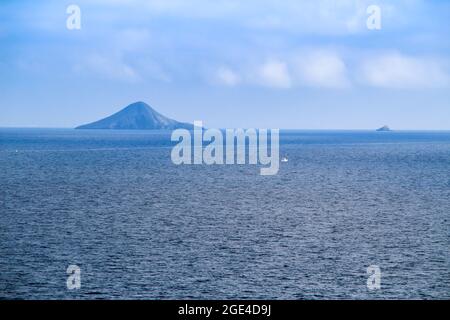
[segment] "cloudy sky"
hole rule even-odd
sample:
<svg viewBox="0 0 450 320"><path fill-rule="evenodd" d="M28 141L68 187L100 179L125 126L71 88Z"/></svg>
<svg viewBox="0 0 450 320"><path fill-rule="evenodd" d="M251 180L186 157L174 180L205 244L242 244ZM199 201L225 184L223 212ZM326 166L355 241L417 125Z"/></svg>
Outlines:
<svg viewBox="0 0 450 320"><path fill-rule="evenodd" d="M207 127L237 127L323 129L371 129L387 124L396 129L450 129L450 1L440 0L294 0L215 0L129 0L17 1L1 0L0 8L0 126L71 127L106 116L135 101L145 101L162 113L181 121L202 120ZM67 7L75 3L81 10L81 30L70 30L66 27ZM369 5L378 5L381 10L381 30L369 30L366 25Z"/></svg>

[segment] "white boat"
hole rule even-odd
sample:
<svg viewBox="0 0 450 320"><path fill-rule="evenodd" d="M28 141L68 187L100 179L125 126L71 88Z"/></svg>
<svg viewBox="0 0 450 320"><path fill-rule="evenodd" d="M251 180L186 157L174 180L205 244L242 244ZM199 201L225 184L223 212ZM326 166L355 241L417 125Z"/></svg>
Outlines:
<svg viewBox="0 0 450 320"><path fill-rule="evenodd" d="M285 162L284 163L288 162L288 158L285 156L281 158L281 162Z"/></svg>

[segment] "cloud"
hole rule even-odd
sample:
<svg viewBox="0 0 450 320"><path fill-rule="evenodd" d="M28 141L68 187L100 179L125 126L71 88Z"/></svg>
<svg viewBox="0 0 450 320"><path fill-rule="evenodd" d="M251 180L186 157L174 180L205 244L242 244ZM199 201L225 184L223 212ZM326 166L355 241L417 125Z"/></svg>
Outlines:
<svg viewBox="0 0 450 320"><path fill-rule="evenodd" d="M361 62L358 78L365 84L376 87L389 88L440 88L449 86L450 82L450 77L447 69L444 63L436 59L406 56L396 52L392 53L386 53L368 58Z"/></svg>
<svg viewBox="0 0 450 320"><path fill-rule="evenodd" d="M75 65L75 71L83 73L92 73L102 77L114 80L128 81L133 82L140 80L141 78L137 71L129 65L123 62L121 59L99 54L91 54L80 64Z"/></svg>
<svg viewBox="0 0 450 320"><path fill-rule="evenodd" d="M216 74L216 78L220 84L229 86L244 85L254 85L272 88L317 87L328 88L343 88L351 86L350 81L347 75L348 71L346 65L343 60L338 54L331 50L319 49L313 50L302 50L293 55L287 54L274 54L271 59L260 59L248 67L248 62L241 61L231 68L227 67L222 67L217 70Z"/></svg>
<svg viewBox="0 0 450 320"><path fill-rule="evenodd" d="M441 58L422 56L410 56L397 52L360 51L356 52L347 50L339 51L321 47L317 48L299 49L295 54L273 54L270 60L260 59L248 67L248 62L241 61L230 68L218 68L216 78L220 84L230 86L243 85L260 86L278 89L314 88L329 89L341 89L363 87L402 89L413 88L423 89L442 88L450 87L450 61Z"/></svg>
<svg viewBox="0 0 450 320"><path fill-rule="evenodd" d="M115 37L114 48L118 48L123 52L138 52L146 49L147 45L152 40L150 36L150 32L148 29L128 28L129 29L119 30Z"/></svg>
<svg viewBox="0 0 450 320"><path fill-rule="evenodd" d="M246 25L251 28L294 32L298 34L309 34L330 35L347 34L365 31L365 9L368 5L368 0L318 0L314 1L306 0L289 0L283 1L281 6L279 1L266 0L263 7L269 9L262 13L256 10L252 13L247 11L247 21Z"/></svg>
<svg viewBox="0 0 450 320"><path fill-rule="evenodd" d="M289 74L288 68L286 63L281 61L275 60L270 60L265 63L258 68L257 73L257 82L265 86L277 88L290 88L292 84L291 78Z"/></svg>
<svg viewBox="0 0 450 320"><path fill-rule="evenodd" d="M395 52L360 53L348 52L343 56L333 50L315 49L298 54L294 60L291 67L293 71L294 86L330 88L344 88L361 85L384 88L395 88L399 89L406 88L441 88L450 86L450 79L449 64L437 58L418 56L410 56Z"/></svg>
<svg viewBox="0 0 450 320"><path fill-rule="evenodd" d="M346 65L340 56L334 52L322 50L315 51L301 54L298 57L294 59L293 68L295 71L296 82L303 86L314 87L343 88L350 86L350 82L347 76L347 69Z"/></svg>
<svg viewBox="0 0 450 320"><path fill-rule="evenodd" d="M40 50L32 52L26 37L7 37L3 58L15 57L17 52L22 53L24 62L33 58L40 64L58 70L69 64L74 65L85 74L90 72L96 82L99 75L105 78L130 81L170 82L175 85L195 82L220 84L225 86L254 85L272 88L342 88L360 85L383 87L428 87L445 86L448 82L448 76L441 63L429 59L388 56L383 58L374 56L367 59L363 51L372 48L391 50L394 43L396 50L404 52L432 52L448 57L448 49L442 40L444 31L436 26L444 25L437 14L438 5L425 5L423 0L374 1L382 8L383 31L378 32L368 31L365 24L367 18L366 9L372 0L286 0L281 3L276 0L219 0L212 2L208 0L193 0L188 2L181 0L78 0L84 18L81 31L69 32L65 27L65 17L55 5L35 5L27 10L17 10L22 7L14 3L11 19L0 27L0 32L28 34L31 39L42 44ZM428 36L428 46L419 46L406 40L412 34ZM432 29L417 11L426 6L436 21ZM43 21L50 21L48 32L34 26ZM403 32L398 32L405 26L413 27ZM30 20L30 13L40 18ZM48 68L42 68L45 74Z"/></svg>
<svg viewBox="0 0 450 320"><path fill-rule="evenodd" d="M237 73L230 69L226 67L222 67L217 70L217 72L216 77L219 82L219 83L223 84L227 86L233 86L237 85L240 81L240 77Z"/></svg>

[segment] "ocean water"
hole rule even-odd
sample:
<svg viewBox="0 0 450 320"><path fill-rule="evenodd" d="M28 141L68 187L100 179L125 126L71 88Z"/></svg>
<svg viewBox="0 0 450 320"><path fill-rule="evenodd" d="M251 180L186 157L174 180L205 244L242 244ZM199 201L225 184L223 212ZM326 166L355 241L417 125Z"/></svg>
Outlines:
<svg viewBox="0 0 450 320"><path fill-rule="evenodd" d="M175 166L170 159L171 144L168 132L118 131L81 131L61 129L0 129L0 298L17 299L289 299L450 299L450 132L294 131L286 131L281 133L281 153L289 155L289 163L281 163L279 174L273 176L261 176L257 165L212 166ZM73 263L81 268L81 289L68 291L66 268ZM375 264L381 269L381 290L367 289L367 268Z"/></svg>

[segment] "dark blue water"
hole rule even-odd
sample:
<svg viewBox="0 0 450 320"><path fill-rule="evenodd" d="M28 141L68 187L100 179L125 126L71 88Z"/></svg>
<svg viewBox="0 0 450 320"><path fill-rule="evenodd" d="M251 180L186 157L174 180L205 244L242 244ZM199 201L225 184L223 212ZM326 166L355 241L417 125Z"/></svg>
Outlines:
<svg viewBox="0 0 450 320"><path fill-rule="evenodd" d="M170 159L171 145L168 132L83 131L50 129L0 129L0 298L47 299L63 298L78 299L114 298L139 299L199 298L210 299L247 298L298 299L345 298L377 299L400 298L450 298L450 132L392 132L298 131L282 132L280 153L289 155L289 163L282 163L277 176L259 176L259 167L250 165L214 166L174 166ZM81 267L81 290L68 290L66 269L71 263ZM382 273L380 290L368 291L366 267L378 264Z"/></svg>

